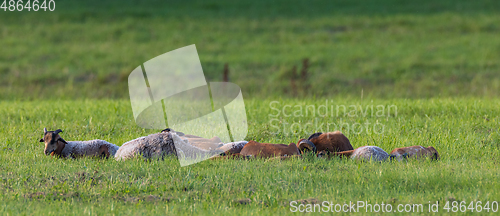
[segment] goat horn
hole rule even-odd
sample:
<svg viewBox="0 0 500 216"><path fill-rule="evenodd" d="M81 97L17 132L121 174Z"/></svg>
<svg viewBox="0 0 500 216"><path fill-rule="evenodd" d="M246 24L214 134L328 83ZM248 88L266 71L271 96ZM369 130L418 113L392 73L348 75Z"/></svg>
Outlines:
<svg viewBox="0 0 500 216"><path fill-rule="evenodd" d="M390 154L390 161L394 161L392 160L396 159L396 155L392 154Z"/></svg>
<svg viewBox="0 0 500 216"><path fill-rule="evenodd" d="M44 129L44 133L47 133L47 129L45 127Z"/></svg>
<svg viewBox="0 0 500 216"><path fill-rule="evenodd" d="M317 150L315 145L310 141L306 139L301 139L303 140L299 141L298 146L299 149L302 153L306 149L313 151L315 153L317 153Z"/></svg>
<svg viewBox="0 0 500 216"><path fill-rule="evenodd" d="M64 132L60 129L56 129L58 130L54 131L54 135L55 133L56 135L61 132Z"/></svg>

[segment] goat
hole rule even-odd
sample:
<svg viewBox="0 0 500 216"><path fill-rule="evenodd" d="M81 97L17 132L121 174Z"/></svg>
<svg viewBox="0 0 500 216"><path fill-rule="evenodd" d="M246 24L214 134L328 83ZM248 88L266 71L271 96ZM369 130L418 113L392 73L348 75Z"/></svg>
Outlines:
<svg viewBox="0 0 500 216"><path fill-rule="evenodd" d="M389 159L389 154L382 149L376 146L364 146L351 150L339 152L334 152L322 151L316 156L320 157L324 157L326 154L328 158L335 157L350 157L351 159L355 159L363 161L369 161L370 159L374 161L385 161L388 157Z"/></svg>
<svg viewBox="0 0 500 216"><path fill-rule="evenodd" d="M421 158L430 157L432 161L433 160L437 160L439 159L439 155L437 151L434 147L430 146L426 148L422 146L409 146L411 147L397 148L390 152L390 156L391 160L394 159L400 161L406 158L417 158L417 159Z"/></svg>
<svg viewBox="0 0 500 216"><path fill-rule="evenodd" d="M234 147L232 145L241 146L237 143L246 143L246 141L224 144L222 142L217 136L210 139L203 138L198 136L186 134L167 128L158 133L135 139L128 142L122 145L115 156L116 160L129 159L141 154L145 159L158 158L164 159L165 155L174 155L184 160L192 162L202 158L223 152L222 148L228 145L226 148Z"/></svg>
<svg viewBox="0 0 500 216"><path fill-rule="evenodd" d="M109 158L110 155L114 156L117 151L119 147L113 144L106 141L97 139L88 141L66 141L58 134L62 132L61 128L54 131L48 131L44 127L44 134L43 138L38 141L40 142L44 142L45 146L44 153L47 155L62 157L66 158L69 157L74 158L88 156L99 156Z"/></svg>
<svg viewBox="0 0 500 216"><path fill-rule="evenodd" d="M301 152L295 143L290 143L289 145L281 144L259 143L254 141L250 141L244 145L240 152L230 155L223 157L226 158L244 158L257 157L264 158L279 157L288 156L301 155ZM303 143L302 147L311 151L316 152L316 147L311 143Z"/></svg>
<svg viewBox="0 0 500 216"><path fill-rule="evenodd" d="M129 141L125 143L120 147L116 153L115 158L117 160L121 160L130 159L138 155L140 155L147 159L155 158L153 157L164 159L165 156L170 155L177 155L176 149L173 141L172 136L176 132L165 131L165 130L161 132L142 137Z"/></svg>
<svg viewBox="0 0 500 216"><path fill-rule="evenodd" d="M239 154L245 156L257 156L266 158L278 156L292 155L296 155L300 154L299 150L295 144L293 143L288 144L290 145L280 144L260 143L253 141L249 141L243 148Z"/></svg>

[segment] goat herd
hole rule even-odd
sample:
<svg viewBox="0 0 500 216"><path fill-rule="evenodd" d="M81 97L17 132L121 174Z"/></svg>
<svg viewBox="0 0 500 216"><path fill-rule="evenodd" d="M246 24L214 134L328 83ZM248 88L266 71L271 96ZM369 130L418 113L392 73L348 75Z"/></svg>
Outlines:
<svg viewBox="0 0 500 216"><path fill-rule="evenodd" d="M209 139L174 131L168 128L160 132L135 139L125 143L120 147L106 141L97 139L88 141L65 141L59 134L63 130L48 131L44 127L44 137L39 141L45 143L45 154L64 158L93 157L113 157L117 160L125 160L139 156L147 159L158 158L162 159L168 155L197 155L209 152L219 152L213 159L247 159L252 157L285 159L299 157L306 152L311 151L318 157L330 158L335 157L349 157L353 159L362 160L384 161L389 159L400 161L407 158L429 158L433 160L439 159L439 154L434 147L413 146L393 149L389 154L377 146L364 146L354 149L345 135L338 131L325 133L314 133L307 139L300 139L297 144L291 143L289 145L281 144L260 143L253 141L241 141L224 144L217 136Z"/></svg>

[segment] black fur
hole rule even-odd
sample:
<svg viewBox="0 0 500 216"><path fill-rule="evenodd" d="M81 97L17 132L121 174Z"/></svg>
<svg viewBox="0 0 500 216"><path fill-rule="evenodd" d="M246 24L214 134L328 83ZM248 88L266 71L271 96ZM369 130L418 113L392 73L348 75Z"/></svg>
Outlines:
<svg viewBox="0 0 500 216"><path fill-rule="evenodd" d="M315 133L311 135L310 136L308 139L308 140L312 140L310 139L315 138L321 135L322 134L324 133L318 132L316 133Z"/></svg>

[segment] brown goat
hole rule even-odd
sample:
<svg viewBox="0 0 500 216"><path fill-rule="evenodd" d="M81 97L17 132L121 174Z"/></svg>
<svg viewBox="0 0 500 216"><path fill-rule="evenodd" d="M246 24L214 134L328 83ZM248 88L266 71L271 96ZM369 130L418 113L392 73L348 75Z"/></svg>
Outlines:
<svg viewBox="0 0 500 216"><path fill-rule="evenodd" d="M430 157L432 161L433 160L437 160L439 159L439 155L437 151L434 147L430 146L426 148L422 146L411 146L409 147L397 148L390 152L391 161L392 159L396 159L399 161L403 160L405 158L417 158L417 159L421 158Z"/></svg>
<svg viewBox="0 0 500 216"><path fill-rule="evenodd" d="M295 144L293 143L288 144L290 145L280 144L260 143L253 141L249 141L243 148L239 154L245 156L252 156L256 157L256 156L265 158L288 155L288 156L300 154L299 150Z"/></svg>
<svg viewBox="0 0 500 216"><path fill-rule="evenodd" d="M303 145L308 144L304 146L314 145L317 151L335 152L339 152L344 151L353 150L353 148L349 141L347 137L339 131L323 133L315 133L311 135L308 139L300 139L298 143L298 148L302 151L306 149Z"/></svg>

